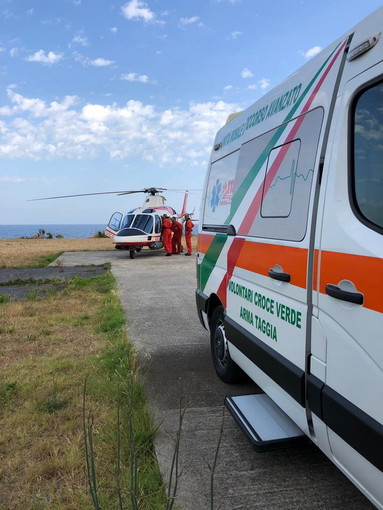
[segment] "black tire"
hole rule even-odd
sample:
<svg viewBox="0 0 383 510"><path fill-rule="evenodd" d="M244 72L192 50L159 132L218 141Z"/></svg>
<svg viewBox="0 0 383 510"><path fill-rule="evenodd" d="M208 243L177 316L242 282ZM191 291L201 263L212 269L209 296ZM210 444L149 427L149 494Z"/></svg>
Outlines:
<svg viewBox="0 0 383 510"><path fill-rule="evenodd" d="M219 378L226 383L231 383L238 382L243 378L243 373L239 366L232 360L228 349L224 324L224 309L222 306L218 306L213 312L210 323L210 328L211 350L214 367Z"/></svg>
<svg viewBox="0 0 383 510"><path fill-rule="evenodd" d="M135 250L130 250L129 254L130 258L130 259L134 259L136 254Z"/></svg>

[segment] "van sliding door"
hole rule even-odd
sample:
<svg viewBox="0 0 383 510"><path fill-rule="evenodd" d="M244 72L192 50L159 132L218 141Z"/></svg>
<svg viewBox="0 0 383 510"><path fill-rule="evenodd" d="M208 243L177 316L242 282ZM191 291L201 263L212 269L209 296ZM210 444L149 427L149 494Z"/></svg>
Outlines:
<svg viewBox="0 0 383 510"><path fill-rule="evenodd" d="M235 266L228 282L227 315L228 336L233 346L230 351L234 361L243 366L244 356L253 362L251 375L288 414L292 415L302 429L307 430L305 410L305 373L308 299L311 294L308 290L308 272L310 237L310 221L313 205L312 197L319 164L318 150L324 115L324 108L318 107L289 122L279 144L272 144L279 127L244 144L241 148L235 179L235 190L242 186L259 153L270 147L264 164L245 197L250 199L244 217L234 216L233 222L238 234L228 253L228 268ZM275 389L276 383L285 393Z"/></svg>

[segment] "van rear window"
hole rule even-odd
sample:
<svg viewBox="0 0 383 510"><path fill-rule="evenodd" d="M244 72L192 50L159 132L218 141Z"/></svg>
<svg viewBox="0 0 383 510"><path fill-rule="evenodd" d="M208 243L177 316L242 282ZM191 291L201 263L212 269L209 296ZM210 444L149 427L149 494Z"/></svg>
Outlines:
<svg viewBox="0 0 383 510"><path fill-rule="evenodd" d="M354 131L354 145L353 186L354 204L360 216L371 227L379 230L383 229L383 83L380 83L364 91L356 98L353 127Z"/></svg>

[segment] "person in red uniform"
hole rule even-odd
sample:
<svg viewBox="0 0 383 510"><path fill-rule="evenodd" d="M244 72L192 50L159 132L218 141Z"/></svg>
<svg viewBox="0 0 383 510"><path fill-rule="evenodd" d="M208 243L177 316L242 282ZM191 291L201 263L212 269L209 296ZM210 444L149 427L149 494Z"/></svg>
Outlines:
<svg viewBox="0 0 383 510"><path fill-rule="evenodd" d="M163 214L162 219L162 239L164 247L166 252L166 256L171 256L172 254L172 233L171 229L172 223L171 221L166 214Z"/></svg>
<svg viewBox="0 0 383 510"><path fill-rule="evenodd" d="M194 226L194 225L189 215L185 215L185 237L187 248L187 253L185 253L185 256L191 256L192 252L192 242L191 244L192 230Z"/></svg>
<svg viewBox="0 0 383 510"><path fill-rule="evenodd" d="M173 233L172 242L172 253L175 254L180 254L182 250L182 246L181 242L182 236L182 227L181 223L177 221L176 217L171 217L172 225L171 229Z"/></svg>

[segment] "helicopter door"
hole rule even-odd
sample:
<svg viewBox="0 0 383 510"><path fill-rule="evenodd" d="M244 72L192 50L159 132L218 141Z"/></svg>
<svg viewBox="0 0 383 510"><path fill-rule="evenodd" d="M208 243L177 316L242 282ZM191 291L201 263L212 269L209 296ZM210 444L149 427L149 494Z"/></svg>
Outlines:
<svg viewBox="0 0 383 510"><path fill-rule="evenodd" d="M161 233L162 231L162 221L160 217L161 216L155 215L155 226L154 233L157 234Z"/></svg>
<svg viewBox="0 0 383 510"><path fill-rule="evenodd" d="M122 220L123 214L119 212L115 212L111 217L109 222L106 228L105 233L108 237L114 237L120 229L121 224Z"/></svg>

